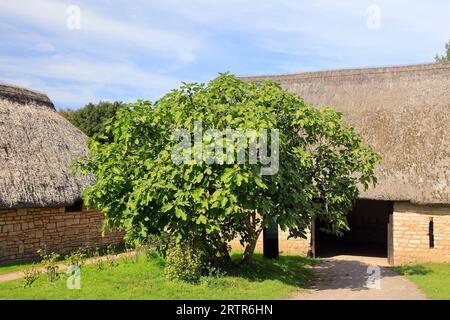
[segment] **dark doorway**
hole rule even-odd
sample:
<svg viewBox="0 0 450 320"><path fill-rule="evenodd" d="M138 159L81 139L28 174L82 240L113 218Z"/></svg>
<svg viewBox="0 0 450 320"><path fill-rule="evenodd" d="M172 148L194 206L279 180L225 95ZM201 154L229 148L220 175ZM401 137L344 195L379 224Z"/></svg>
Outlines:
<svg viewBox="0 0 450 320"><path fill-rule="evenodd" d="M359 199L356 203L353 209L348 215L348 221L350 230L344 233L342 237L331 235L321 230L325 225L320 221L315 221L315 232L314 236L316 257L328 257L338 255L352 255L382 257L388 257L389 220L393 210L393 203L389 201L369 200Z"/></svg>

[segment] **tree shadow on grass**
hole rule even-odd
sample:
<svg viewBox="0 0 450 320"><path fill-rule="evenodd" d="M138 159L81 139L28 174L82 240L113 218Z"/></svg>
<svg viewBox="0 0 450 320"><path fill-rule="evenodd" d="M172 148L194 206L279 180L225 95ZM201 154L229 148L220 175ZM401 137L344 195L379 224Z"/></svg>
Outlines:
<svg viewBox="0 0 450 320"><path fill-rule="evenodd" d="M290 255L281 255L276 259L265 259L261 253L255 253L252 260L249 264L243 265L238 264L240 256L239 254L233 254L232 257L234 263L226 269L228 275L246 279L250 281L261 282L267 280L276 280L288 285L305 287L312 278L313 274L312 266L319 263L319 260L300 256Z"/></svg>
<svg viewBox="0 0 450 320"><path fill-rule="evenodd" d="M394 271L401 275L426 275L433 272L434 271L422 265L404 265L402 266L393 267Z"/></svg>

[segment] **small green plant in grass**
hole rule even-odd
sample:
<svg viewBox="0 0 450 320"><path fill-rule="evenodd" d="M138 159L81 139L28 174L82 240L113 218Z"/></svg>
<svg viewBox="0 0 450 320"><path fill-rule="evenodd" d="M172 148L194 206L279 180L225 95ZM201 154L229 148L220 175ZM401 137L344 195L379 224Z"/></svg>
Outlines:
<svg viewBox="0 0 450 320"><path fill-rule="evenodd" d="M33 266L29 269L27 269L23 271L24 275L24 288L28 288L32 286L32 285L38 278L41 272L34 266Z"/></svg>
<svg viewBox="0 0 450 320"><path fill-rule="evenodd" d="M108 245L106 249L106 261L107 265L111 268L113 268L118 266L118 262L116 260L116 255L114 247L112 245Z"/></svg>
<svg viewBox="0 0 450 320"><path fill-rule="evenodd" d="M114 257L108 256L106 258L107 265L111 268L117 267L118 265L118 263Z"/></svg>
<svg viewBox="0 0 450 320"><path fill-rule="evenodd" d="M137 263L138 263L142 255L147 255L149 249L149 245L147 244L141 244L143 245L139 245L135 246L134 262Z"/></svg>
<svg viewBox="0 0 450 320"><path fill-rule="evenodd" d="M58 269L59 269L57 262L60 256L60 255L54 252L48 253L47 255L46 250L40 249L36 252L41 256L42 261L41 261L46 270L47 275L49 282L53 282L59 279Z"/></svg>
<svg viewBox="0 0 450 320"><path fill-rule="evenodd" d="M125 254L121 260L125 263L128 264L134 264L138 262L139 260L140 253L136 250L131 248L127 248L125 251Z"/></svg>
<svg viewBox="0 0 450 320"><path fill-rule="evenodd" d="M101 257L99 248L96 248L96 249L93 254L93 259L95 267L97 271L101 271L104 270L105 266L105 264L102 258Z"/></svg>
<svg viewBox="0 0 450 320"><path fill-rule="evenodd" d="M69 265L73 265L78 267L80 268L85 264L87 257L86 249L80 248L79 249L75 251L70 253L66 256L66 260Z"/></svg>
<svg viewBox="0 0 450 320"><path fill-rule="evenodd" d="M164 272L165 276L170 280L179 280L192 283L195 283L199 281L202 271L202 264L201 254L197 252L190 246L186 244L177 244L168 249L166 257L166 262Z"/></svg>
<svg viewBox="0 0 450 320"><path fill-rule="evenodd" d="M226 276L227 272L222 269L209 263L204 267L205 272L208 277L213 277L218 278Z"/></svg>
<svg viewBox="0 0 450 320"><path fill-rule="evenodd" d="M205 276L201 277L201 281L200 279L201 284L211 287L219 286L223 281L222 280L227 274L225 271L215 266L210 263L209 263L203 268Z"/></svg>
<svg viewBox="0 0 450 320"><path fill-rule="evenodd" d="M124 262L134 264L139 262L141 256L145 251L145 244L134 244L136 245L127 246L125 251L126 253L125 257L123 259Z"/></svg>

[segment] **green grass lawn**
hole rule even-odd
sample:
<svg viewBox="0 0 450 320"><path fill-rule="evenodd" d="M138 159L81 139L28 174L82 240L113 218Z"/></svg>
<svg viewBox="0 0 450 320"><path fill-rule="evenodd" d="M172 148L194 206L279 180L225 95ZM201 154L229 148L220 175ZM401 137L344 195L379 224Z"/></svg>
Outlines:
<svg viewBox="0 0 450 320"><path fill-rule="evenodd" d="M394 270L414 282L417 286L420 289L431 299L439 299L450 300L450 264L446 264L428 263L430 264L408 265L395 267Z"/></svg>
<svg viewBox="0 0 450 320"><path fill-rule="evenodd" d="M259 254L255 254L254 259L250 265L242 266L235 265L227 270L227 275L217 278L204 276L198 284L169 281L163 276L164 260L160 258L152 258L142 255L138 261L128 258L119 258L117 267L107 267L99 272L94 265L87 265L82 268L80 291L67 289L66 282L67 277L62 275L60 279L53 283L49 283L45 275L41 275L37 281L29 288L23 288L24 279L0 283L0 299L280 299L289 298L293 293L306 287L309 279L313 276L311 267L317 260L291 255L284 255L275 260L266 260ZM232 256L236 259L237 255Z"/></svg>

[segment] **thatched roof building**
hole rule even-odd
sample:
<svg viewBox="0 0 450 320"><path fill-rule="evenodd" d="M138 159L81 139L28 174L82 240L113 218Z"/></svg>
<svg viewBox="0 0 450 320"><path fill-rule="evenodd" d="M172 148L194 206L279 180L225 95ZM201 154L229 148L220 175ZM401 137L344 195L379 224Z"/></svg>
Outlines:
<svg viewBox="0 0 450 320"><path fill-rule="evenodd" d="M72 161L86 152L85 142L87 137L56 112L53 104L46 95L25 89L0 83L0 209L48 207L62 207L72 204L81 198L83 188L90 183L88 178L79 176L75 177L69 168Z"/></svg>
<svg viewBox="0 0 450 320"><path fill-rule="evenodd" d="M450 204L450 63L442 63L393 67L356 69L301 73L284 75L245 77L241 78L250 81L257 81L268 79L278 82L289 91L299 94L308 103L318 106L330 106L343 113L344 120L353 125L366 141L370 144L382 155L383 159L377 170L378 185L361 194L362 198L433 204Z"/></svg>

